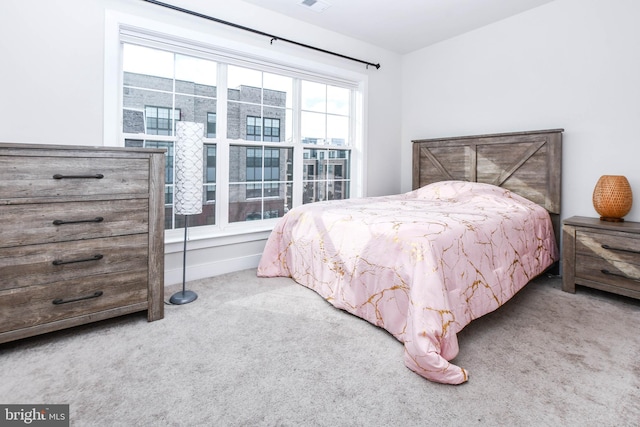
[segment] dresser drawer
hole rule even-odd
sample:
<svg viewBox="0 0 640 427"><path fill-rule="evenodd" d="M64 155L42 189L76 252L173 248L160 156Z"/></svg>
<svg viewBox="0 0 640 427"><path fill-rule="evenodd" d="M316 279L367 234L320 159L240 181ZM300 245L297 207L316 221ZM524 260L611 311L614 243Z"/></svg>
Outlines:
<svg viewBox="0 0 640 427"><path fill-rule="evenodd" d="M108 273L138 270L148 270L148 234L143 234L134 235L37 245L22 246L7 248L0 248L0 291L33 285L41 285L83 278L90 280Z"/></svg>
<svg viewBox="0 0 640 427"><path fill-rule="evenodd" d="M7 247L42 243L57 242L140 233L144 233L148 231L149 204L148 199L123 199L125 200L77 202L13 205L0 205L0 214L5 224L15 224L10 227L0 227L0 247Z"/></svg>
<svg viewBox="0 0 640 427"><path fill-rule="evenodd" d="M120 158L35 156L31 157L0 156L0 198L29 198L38 197L49 198L66 196L134 194L148 195L149 189L149 160L144 158Z"/></svg>
<svg viewBox="0 0 640 427"><path fill-rule="evenodd" d="M147 302L147 271L142 271L114 273L37 286L30 286L22 288L0 291L0 333L11 330L25 328L125 306L143 303Z"/></svg>
<svg viewBox="0 0 640 427"><path fill-rule="evenodd" d="M616 261L622 261L640 265L640 239L633 236L617 233L603 233L581 230L577 230L576 233L575 249L576 255L580 254L593 256Z"/></svg>
<svg viewBox="0 0 640 427"><path fill-rule="evenodd" d="M583 279L629 289L634 289L640 292L640 265L624 262L589 256L578 254L576 257L576 262L575 275L576 279Z"/></svg>

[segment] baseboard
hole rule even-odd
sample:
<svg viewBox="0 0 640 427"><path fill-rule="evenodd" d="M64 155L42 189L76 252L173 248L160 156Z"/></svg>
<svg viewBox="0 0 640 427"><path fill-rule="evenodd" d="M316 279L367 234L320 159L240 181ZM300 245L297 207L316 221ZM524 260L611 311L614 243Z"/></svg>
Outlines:
<svg viewBox="0 0 640 427"><path fill-rule="evenodd" d="M227 258L219 261L213 261L209 263L192 266L188 266L186 273L186 280L187 282L206 278L257 267L263 253L259 253L231 259ZM182 284L183 274L182 267L177 269L165 270L165 286L177 284Z"/></svg>

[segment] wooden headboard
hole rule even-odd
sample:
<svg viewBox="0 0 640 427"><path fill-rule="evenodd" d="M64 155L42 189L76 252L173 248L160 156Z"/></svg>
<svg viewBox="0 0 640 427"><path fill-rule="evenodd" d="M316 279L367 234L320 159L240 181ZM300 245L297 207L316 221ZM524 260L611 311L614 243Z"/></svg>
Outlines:
<svg viewBox="0 0 640 427"><path fill-rule="evenodd" d="M555 231L557 244L560 244L561 173L562 165L562 129L468 136L413 140L413 190L437 181L450 180L459 180L489 183L506 188L544 207L549 211Z"/></svg>

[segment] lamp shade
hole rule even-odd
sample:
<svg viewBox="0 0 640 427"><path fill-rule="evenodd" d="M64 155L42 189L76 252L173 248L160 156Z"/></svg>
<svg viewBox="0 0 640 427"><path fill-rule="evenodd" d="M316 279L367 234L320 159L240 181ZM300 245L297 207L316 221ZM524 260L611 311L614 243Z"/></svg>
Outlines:
<svg viewBox="0 0 640 427"><path fill-rule="evenodd" d="M203 143L204 125L200 123L177 121L176 126L175 165L175 191L174 195L175 203L175 213L181 215L188 215L199 214L202 212L203 196Z"/></svg>
<svg viewBox="0 0 640 427"><path fill-rule="evenodd" d="M629 183L626 177L618 175L605 175L600 177L595 187L593 194L593 204L595 209L600 215L600 219L605 221L622 222L623 218L630 210L632 206L632 191Z"/></svg>

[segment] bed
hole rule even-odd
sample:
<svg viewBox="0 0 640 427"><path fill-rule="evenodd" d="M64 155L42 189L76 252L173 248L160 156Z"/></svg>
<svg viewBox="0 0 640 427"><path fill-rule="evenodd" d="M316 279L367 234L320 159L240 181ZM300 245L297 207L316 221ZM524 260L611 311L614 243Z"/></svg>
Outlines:
<svg viewBox="0 0 640 427"><path fill-rule="evenodd" d="M531 280L558 263L562 129L421 140L413 141L413 191L397 195L319 202L294 208L280 219L267 241L257 272L260 277L286 276L315 291L333 305L386 330L404 344L404 362L409 369L432 381L449 384L459 384L468 381L468 371L451 362L459 352L457 333L473 320L499 308Z"/></svg>

